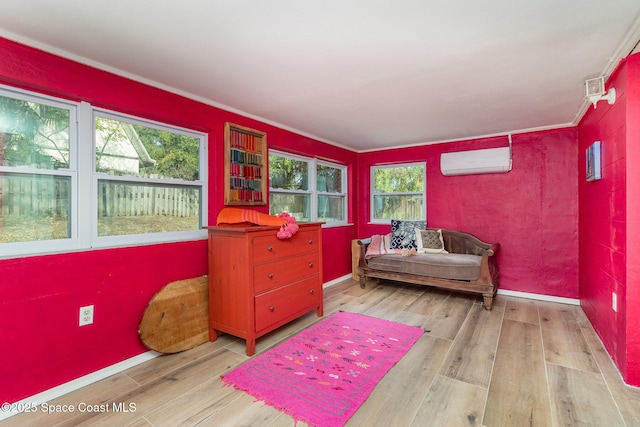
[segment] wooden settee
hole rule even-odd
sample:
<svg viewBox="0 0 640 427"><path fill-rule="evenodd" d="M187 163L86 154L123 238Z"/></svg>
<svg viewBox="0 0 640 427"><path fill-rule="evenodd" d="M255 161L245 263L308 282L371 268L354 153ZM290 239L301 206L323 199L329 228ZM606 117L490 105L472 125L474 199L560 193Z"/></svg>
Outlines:
<svg viewBox="0 0 640 427"><path fill-rule="evenodd" d="M357 271L361 288L365 288L366 278L376 278L431 286L445 289L482 295L485 309L491 310L498 287L499 273L496 258L496 254L499 248L499 243L492 244L484 242L470 234L452 230L441 229L445 248L448 253L421 253L411 256L403 256L397 253L378 255L367 259L366 254L370 239L359 240L360 254Z"/></svg>

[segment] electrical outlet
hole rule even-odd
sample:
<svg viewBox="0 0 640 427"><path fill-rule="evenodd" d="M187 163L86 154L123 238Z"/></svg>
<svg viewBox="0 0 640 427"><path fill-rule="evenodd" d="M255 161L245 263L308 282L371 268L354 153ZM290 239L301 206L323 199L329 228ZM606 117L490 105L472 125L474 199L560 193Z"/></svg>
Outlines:
<svg viewBox="0 0 640 427"><path fill-rule="evenodd" d="M617 312L617 294L614 292L612 292L612 308L614 312Z"/></svg>
<svg viewBox="0 0 640 427"><path fill-rule="evenodd" d="M83 326L88 325L93 323L94 311L94 305L90 305L88 306L80 307L79 314L79 326Z"/></svg>

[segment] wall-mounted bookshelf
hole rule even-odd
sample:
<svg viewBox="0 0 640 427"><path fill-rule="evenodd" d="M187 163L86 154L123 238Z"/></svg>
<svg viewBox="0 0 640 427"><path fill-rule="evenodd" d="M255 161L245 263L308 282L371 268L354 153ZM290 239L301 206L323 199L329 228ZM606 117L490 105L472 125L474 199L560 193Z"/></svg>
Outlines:
<svg viewBox="0 0 640 427"><path fill-rule="evenodd" d="M225 126L224 136L225 148L225 171L224 204L229 205L265 205L267 201L267 181L268 177L267 168L268 163L267 152L267 140L266 133L227 122Z"/></svg>

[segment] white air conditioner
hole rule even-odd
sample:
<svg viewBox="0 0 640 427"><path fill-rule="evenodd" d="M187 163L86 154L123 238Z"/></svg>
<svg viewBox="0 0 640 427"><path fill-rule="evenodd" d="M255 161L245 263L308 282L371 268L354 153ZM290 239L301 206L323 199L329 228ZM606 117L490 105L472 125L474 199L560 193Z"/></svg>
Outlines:
<svg viewBox="0 0 640 427"><path fill-rule="evenodd" d="M505 173L511 170L512 166L511 153L510 147L485 149L447 153L442 153L440 164L442 174L446 176L474 174L497 173Z"/></svg>

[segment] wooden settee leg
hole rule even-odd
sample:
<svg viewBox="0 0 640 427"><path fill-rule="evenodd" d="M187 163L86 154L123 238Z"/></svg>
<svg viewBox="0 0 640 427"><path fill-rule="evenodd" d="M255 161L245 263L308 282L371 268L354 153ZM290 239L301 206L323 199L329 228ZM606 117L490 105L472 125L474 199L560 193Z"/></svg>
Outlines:
<svg viewBox="0 0 640 427"><path fill-rule="evenodd" d="M492 310L493 301L494 299L494 295L492 294L486 295L488 294L483 294L483 298L484 306L485 310L490 311Z"/></svg>
<svg viewBox="0 0 640 427"><path fill-rule="evenodd" d="M364 275L359 275L359 283L361 288L363 289L365 288L366 278Z"/></svg>

